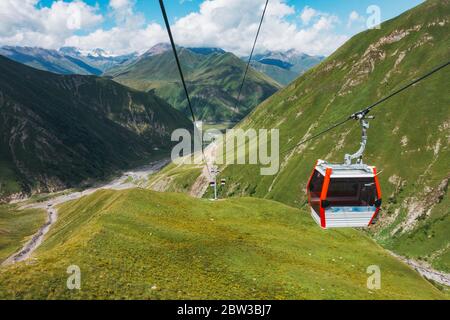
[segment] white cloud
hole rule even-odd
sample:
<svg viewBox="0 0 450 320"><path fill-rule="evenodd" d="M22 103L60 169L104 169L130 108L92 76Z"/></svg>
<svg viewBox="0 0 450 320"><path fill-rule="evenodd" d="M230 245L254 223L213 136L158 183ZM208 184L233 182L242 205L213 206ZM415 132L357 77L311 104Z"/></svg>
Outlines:
<svg viewBox="0 0 450 320"><path fill-rule="evenodd" d="M249 54L258 26L265 0L248 0L244 2L239 0L213 0L203 2L199 12L192 13L178 20L173 27L174 37L179 44L187 46L216 46L241 55ZM284 0L273 0L269 4L257 47L257 51L270 50L284 50L293 49L312 54L328 54L332 52L348 38L335 34L332 30L339 21L336 16L319 12L311 8L307 11L314 10L314 16L319 18L311 27L300 28L293 22L289 22L288 18L296 12L294 7L288 5ZM308 23L314 18L310 15Z"/></svg>
<svg viewBox="0 0 450 320"><path fill-rule="evenodd" d="M323 16L314 24L313 28L316 30L321 31L333 30L332 29L337 22L338 22L338 18L335 16Z"/></svg>
<svg viewBox="0 0 450 320"><path fill-rule="evenodd" d="M61 0L54 3L51 8L36 8L37 0L0 0L0 44L28 45L55 48L66 45L79 47L85 50L99 47L116 54L128 53L132 51L143 51L160 42L168 42L166 28L154 22L148 23L143 15L134 11L135 0L110 0L108 13L103 17L98 13L98 9L79 0L68 3ZM240 55L249 54L259 23L265 0L206 0L201 4L198 12L193 12L176 20L172 27L176 43L183 46L208 46L219 47ZM337 17L328 13L324 13L306 6L300 16L302 27L296 23L296 7L287 4L285 0L271 0L269 4L256 51L296 49L305 53L326 55L332 52L348 38L336 33L335 28L339 21ZM101 19L113 19L115 26L107 30L97 27ZM78 15L81 15L80 23L76 24ZM82 34L75 31L80 27Z"/></svg>
<svg viewBox="0 0 450 320"><path fill-rule="evenodd" d="M99 24L103 20L102 16L97 13L97 8L90 6L79 0L74 1L69 3L61 1L54 2L50 8L44 8L38 9L36 6L38 0L0 0L0 44L36 46L51 48L56 48L60 46L68 36L79 30L88 30Z"/></svg>
<svg viewBox="0 0 450 320"><path fill-rule="evenodd" d="M65 40L64 46L74 46L86 50L92 49L97 47L105 49L116 54L125 54L133 51L142 52L148 50L148 48L158 43L167 41L167 35L165 30L159 24L153 23L146 24L145 18L142 13L136 13L134 10L135 0L110 0L109 5L111 9L110 15L115 21L115 27L108 30L98 29L90 34L81 36L74 35Z"/></svg>
<svg viewBox="0 0 450 320"><path fill-rule="evenodd" d="M308 6L305 6L300 15L300 19L301 19L304 25L308 25L310 23L311 19L315 17L318 13L316 10Z"/></svg>
<svg viewBox="0 0 450 320"><path fill-rule="evenodd" d="M163 42L167 42L167 36L166 31L158 24L152 23L141 29L129 29L121 27L115 27L109 30L100 29L86 36L72 36L65 41L65 46L73 46L87 50L98 47L106 50L115 54L125 54L133 51L142 52L147 50L155 44Z"/></svg>
<svg viewBox="0 0 450 320"><path fill-rule="evenodd" d="M129 27L133 27L145 24L145 18L142 14L134 12L134 6L136 2L135 0L110 0L109 6L112 10L112 15L115 19L116 25L128 25Z"/></svg>
<svg viewBox="0 0 450 320"><path fill-rule="evenodd" d="M352 11L349 16L349 20L354 21L358 20L360 18L359 14L355 11Z"/></svg>
<svg viewBox="0 0 450 320"><path fill-rule="evenodd" d="M354 23L364 23L365 19L357 12L356 11L352 11L349 15L347 25L348 28L351 28Z"/></svg>
<svg viewBox="0 0 450 320"><path fill-rule="evenodd" d="M112 8L117 9L127 8L133 5L133 2L129 0L110 0L110 2L109 4Z"/></svg>

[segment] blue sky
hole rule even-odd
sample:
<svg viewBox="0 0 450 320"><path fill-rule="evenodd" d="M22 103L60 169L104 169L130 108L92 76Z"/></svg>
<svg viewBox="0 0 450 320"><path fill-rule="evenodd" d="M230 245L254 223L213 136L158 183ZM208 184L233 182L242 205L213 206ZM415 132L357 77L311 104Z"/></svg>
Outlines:
<svg viewBox="0 0 450 320"><path fill-rule="evenodd" d="M331 12L336 14L342 18L346 18L353 9L363 15L370 5L377 5L382 9L382 21L390 19L415 6L425 1L422 0L330 0L287 0L286 3L296 7L299 13L306 5L324 12ZM166 10L170 13L171 22L173 23L176 18L182 17L192 12L199 10L199 6L205 0L165 0ZM144 13L148 21L156 21L162 24L163 22L160 11L158 0L136 0L136 11ZM108 11L109 0L84 0L85 3L93 6L97 4L105 15ZM50 7L55 0L40 0L37 6L43 6ZM114 24L110 21L105 23L105 27L110 27Z"/></svg>
<svg viewBox="0 0 450 320"><path fill-rule="evenodd" d="M20 45L39 46L57 49L62 46L71 45L87 50L101 47L115 54L120 54L135 51L144 51L154 44L167 41L158 1L154 0L10 0L0 6L5 16L0 11L0 45ZM271 0L268 8L268 12L257 51L295 49L312 54L328 55L353 35L367 29L368 7L374 5L379 7L382 21L392 18L424 1L417 0ZM251 44L265 0L165 0L166 5L177 43L187 46L218 46L241 55L245 55ZM21 4L8 7L8 3ZM24 10L16 12L20 5Z"/></svg>

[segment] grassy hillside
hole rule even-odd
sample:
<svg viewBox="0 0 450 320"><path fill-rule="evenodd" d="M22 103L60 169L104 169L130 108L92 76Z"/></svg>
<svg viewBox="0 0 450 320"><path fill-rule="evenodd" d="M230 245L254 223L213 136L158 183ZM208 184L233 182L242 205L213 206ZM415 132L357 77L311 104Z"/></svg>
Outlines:
<svg viewBox="0 0 450 320"><path fill-rule="evenodd" d="M22 246L28 239L31 236L45 223L47 215L45 210L32 209L24 210L19 210L13 205L0 205L0 264L12 254L22 247Z"/></svg>
<svg viewBox="0 0 450 320"><path fill-rule="evenodd" d="M0 200L16 193L23 193L53 191L70 186L75 186L92 178L105 178L115 171L135 165L170 149L170 135L174 129L184 127L189 129L190 123L182 114L153 94L136 91L106 79L93 76L62 76L34 69L0 56Z"/></svg>
<svg viewBox="0 0 450 320"><path fill-rule="evenodd" d="M360 129L358 123L351 123L283 155L300 141L374 102L439 65L450 60L450 0L430 0L392 20L383 23L380 30L370 30L355 36L325 61L261 104L238 126L245 129L276 128L280 130L281 169L276 176L260 176L258 166L231 165L225 168L221 176L228 180L227 196L248 195L277 200L298 207L306 206L305 186L316 160L320 158L334 162L342 162L345 153L356 151L360 141ZM448 193L449 170L450 98L448 87L450 67L442 71L385 103L371 113L377 118L371 121L368 146L365 156L365 161L378 167L382 172L380 176L384 202L380 223L371 232L384 245L404 255L427 260L435 267L450 272L450 254L449 247L450 221Z"/></svg>
<svg viewBox="0 0 450 320"><path fill-rule="evenodd" d="M160 171L152 175L149 180L147 187L153 190L164 192L180 192L189 193L192 189L195 182L202 172L203 166L194 164L189 165L185 164L181 165L177 165L172 162Z"/></svg>
<svg viewBox="0 0 450 320"><path fill-rule="evenodd" d="M280 85L265 75L252 69L249 71L245 86L242 93L242 102L236 110L237 95L246 64L232 53L221 53L201 54L185 48L179 48L179 54L189 91L197 116L201 119L211 121L234 121L242 119L249 111L279 89ZM157 54L145 55L132 64L108 71L107 75L113 76L116 81L139 90L154 90L156 94L178 109L188 114L187 104L172 51L165 51Z"/></svg>
<svg viewBox="0 0 450 320"><path fill-rule="evenodd" d="M59 211L60 217L35 255L33 263L21 263L0 269L0 298L30 299L90 299L94 298L137 299L240 299L294 299L348 299L441 299L445 296L405 265L392 257L367 237L354 230L324 231L316 227L305 212L271 201L247 198L215 202L191 198L182 194L159 193L135 189L126 191L100 191L92 195L62 206ZM382 273L382 290L368 290L366 284L368 275L365 271L369 265L379 265ZM66 290L67 269L71 265L79 265L81 272L81 291Z"/></svg>

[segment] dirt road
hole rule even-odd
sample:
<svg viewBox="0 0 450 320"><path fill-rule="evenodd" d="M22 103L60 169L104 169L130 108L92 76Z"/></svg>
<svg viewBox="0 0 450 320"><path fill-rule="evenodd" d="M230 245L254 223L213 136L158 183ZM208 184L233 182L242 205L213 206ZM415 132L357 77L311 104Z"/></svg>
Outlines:
<svg viewBox="0 0 450 320"><path fill-rule="evenodd" d="M208 169L209 168L213 168L216 157L217 149L217 143L213 142L205 148L204 152L204 156L208 165L204 164L201 175L198 177L192 186L190 191L190 195L197 198L202 198L207 189L212 178L212 176Z"/></svg>
<svg viewBox="0 0 450 320"><path fill-rule="evenodd" d="M135 188L145 184L149 175L160 170L170 162L170 158L154 162L146 166L135 169L124 173L118 178L104 185L99 185L89 189L84 190L80 192L76 192L65 194L44 202L28 204L21 207L20 209L43 209L47 210L47 221L20 250L12 255L2 263L2 266L16 263L28 259L32 254L40 245L43 241L45 236L57 220L58 214L56 206L71 200L75 200L88 195L92 194L101 189L121 190Z"/></svg>

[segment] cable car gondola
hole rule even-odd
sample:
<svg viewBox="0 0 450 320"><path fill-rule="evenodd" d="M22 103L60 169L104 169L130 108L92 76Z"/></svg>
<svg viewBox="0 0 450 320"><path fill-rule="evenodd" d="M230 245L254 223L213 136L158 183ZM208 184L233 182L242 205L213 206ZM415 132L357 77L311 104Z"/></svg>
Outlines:
<svg viewBox="0 0 450 320"><path fill-rule="evenodd" d="M319 159L307 184L308 201L311 209L311 214L314 220L323 228L352 227L367 227L376 222L382 201L380 184L378 180L376 168L372 166L365 165L362 161L362 157L367 141L367 130L369 126L365 114L356 114L355 117L360 120L362 128L362 140L360 149L354 155L346 155L344 164L331 164ZM357 163L352 163L353 159L357 159Z"/></svg>

